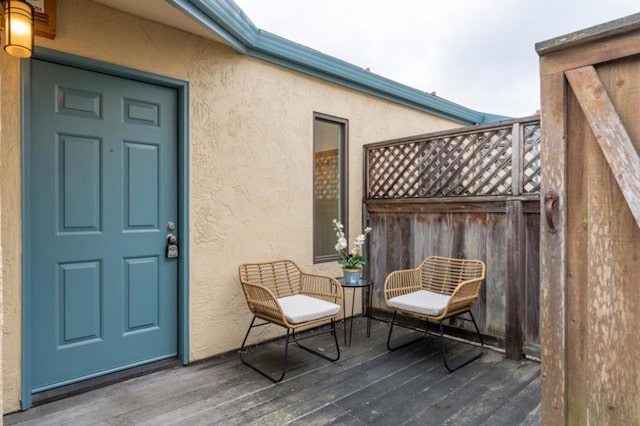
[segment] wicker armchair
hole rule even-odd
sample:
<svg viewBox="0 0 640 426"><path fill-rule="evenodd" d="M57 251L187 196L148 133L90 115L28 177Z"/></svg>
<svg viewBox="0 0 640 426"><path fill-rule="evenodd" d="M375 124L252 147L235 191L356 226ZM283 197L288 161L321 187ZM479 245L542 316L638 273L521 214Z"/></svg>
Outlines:
<svg viewBox="0 0 640 426"><path fill-rule="evenodd" d="M445 367L450 372L454 371L476 359L482 356L484 349L483 339L472 313L471 309L478 300L480 289L485 277L485 264L478 260L455 259L436 256L429 256L417 268L413 269L394 271L387 276L384 285L384 295L386 304L394 309L387 341L388 350L395 350L420 340L428 334L429 320L439 322L441 343ZM460 319L472 322L475 328L480 344L480 352L452 368L447 361L442 321L465 313L469 313L470 319L459 317ZM391 343L394 325L421 331L425 334L418 338L393 347ZM425 330L397 323L396 318L398 312L411 315L426 320Z"/></svg>
<svg viewBox="0 0 640 426"><path fill-rule="evenodd" d="M274 382L279 382L284 378L287 368L287 356L289 343L293 341L299 347L330 361L337 361L341 355L336 334L335 321L341 310L342 293L340 285L334 277L304 273L292 260L281 260L272 262L241 264L239 268L239 276L249 309L254 316L243 340L240 353L241 359L245 364ZM285 328L286 332L281 374L275 377L247 360L245 346L252 328L274 323ZM329 356L301 344L301 340L327 332L333 334L336 356ZM296 335L296 330L320 324L330 322L329 330L317 330L302 337ZM258 318L263 321L255 323Z"/></svg>

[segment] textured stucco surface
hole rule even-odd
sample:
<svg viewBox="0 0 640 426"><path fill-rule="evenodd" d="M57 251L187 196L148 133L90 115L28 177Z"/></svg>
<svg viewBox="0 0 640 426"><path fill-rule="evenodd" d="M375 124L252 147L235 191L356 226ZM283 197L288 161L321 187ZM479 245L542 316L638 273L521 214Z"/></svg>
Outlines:
<svg viewBox="0 0 640 426"><path fill-rule="evenodd" d="M0 206L2 218L0 236L2 251L2 310L3 314L2 337L2 366L3 408L4 412L14 411L19 407L21 343L20 327L21 299L21 230L20 151L20 83L19 79L20 65L19 60L10 57L2 52L0 56L0 98L2 105L0 112L0 194L2 201Z"/></svg>
<svg viewBox="0 0 640 426"><path fill-rule="evenodd" d="M0 414L3 413L3 359L2 355L3 351L3 337L4 325L3 321L4 317L3 290L3 274L2 237L2 185L0 185ZM0 74L0 139L1 141L2 129L2 77ZM0 169L2 169L2 157L0 154ZM0 425L4 424L2 419L0 416Z"/></svg>
<svg viewBox="0 0 640 426"><path fill-rule="evenodd" d="M58 0L58 34L55 40L36 38L36 45L72 54L188 81L190 86L190 241L181 241L190 246L190 360L194 361L238 348L250 319L237 278L237 265L242 262L290 258L307 270L338 275L339 269L336 263L316 265L312 264L312 135L314 111L349 119L349 224L352 231L361 229L362 144L459 126L448 121L393 104L240 55L226 46L83 0ZM21 366L21 277L20 72L19 61L0 53L1 98L3 102L0 147L1 158L2 226L4 324L3 366L4 412L19 410ZM273 336L265 331L262 337Z"/></svg>

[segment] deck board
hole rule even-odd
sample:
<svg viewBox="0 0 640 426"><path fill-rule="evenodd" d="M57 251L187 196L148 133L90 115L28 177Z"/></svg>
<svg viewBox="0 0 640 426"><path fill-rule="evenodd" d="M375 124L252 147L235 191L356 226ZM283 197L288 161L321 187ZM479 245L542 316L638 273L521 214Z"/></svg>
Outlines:
<svg viewBox="0 0 640 426"><path fill-rule="evenodd" d="M242 364L236 353L193 364L152 373L30 409L24 412L4 416L4 425L205 425L209 424L240 425L366 425L439 424L540 425L540 365L534 361L514 361L505 359L503 354L490 350L481 358L453 373L448 373L443 365L439 341L433 336L393 352L386 350L387 323L373 320L371 337L367 338L364 332L364 319L358 318L354 325L352 346L341 348L342 358L333 364L294 347L290 347L290 368L284 381L275 385ZM266 366L271 363L277 368L282 342L272 342L252 349L252 355ZM472 345L452 340L446 343L452 357L467 356L478 348ZM328 348L327 336L312 341L318 346Z"/></svg>

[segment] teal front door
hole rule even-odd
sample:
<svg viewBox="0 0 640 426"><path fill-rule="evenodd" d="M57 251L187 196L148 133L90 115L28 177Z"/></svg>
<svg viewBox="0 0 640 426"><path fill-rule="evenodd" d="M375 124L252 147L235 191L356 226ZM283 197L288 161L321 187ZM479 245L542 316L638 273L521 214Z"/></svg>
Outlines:
<svg viewBox="0 0 640 426"><path fill-rule="evenodd" d="M28 196L29 245L25 248L30 255L31 387L33 393L130 367L178 355L178 259L166 257L168 234L176 234L178 227L177 92L173 89L32 59L31 110L31 134L29 147Z"/></svg>

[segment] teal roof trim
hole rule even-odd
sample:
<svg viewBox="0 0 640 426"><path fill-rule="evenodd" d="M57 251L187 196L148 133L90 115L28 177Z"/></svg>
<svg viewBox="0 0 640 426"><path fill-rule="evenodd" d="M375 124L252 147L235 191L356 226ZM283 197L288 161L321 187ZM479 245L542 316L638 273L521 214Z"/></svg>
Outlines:
<svg viewBox="0 0 640 426"><path fill-rule="evenodd" d="M248 55L351 88L372 95L453 120L469 124L482 123L485 115L446 100L418 90L370 72L354 65L293 42L265 31L259 31L259 35L254 46L247 49Z"/></svg>
<svg viewBox="0 0 640 426"><path fill-rule="evenodd" d="M233 48L239 52L245 54L247 53L246 45L252 45L254 37L250 37L257 33L257 29L238 7L234 4L235 8L243 17L237 16L227 7L218 7L216 8L204 6L202 1L182 0L165 0L170 4L177 8L200 24L207 28L226 42ZM226 2L214 2L218 6L232 6Z"/></svg>
<svg viewBox="0 0 640 426"><path fill-rule="evenodd" d="M218 35L238 52L287 68L400 104L465 124L479 124L495 121L497 117L472 110L463 106L394 81L370 72L349 63L257 28L238 6L231 0L166 0Z"/></svg>
<svg viewBox="0 0 640 426"><path fill-rule="evenodd" d="M493 123L501 121L511 120L516 119L516 117L500 115L488 113L484 113L484 123Z"/></svg>

